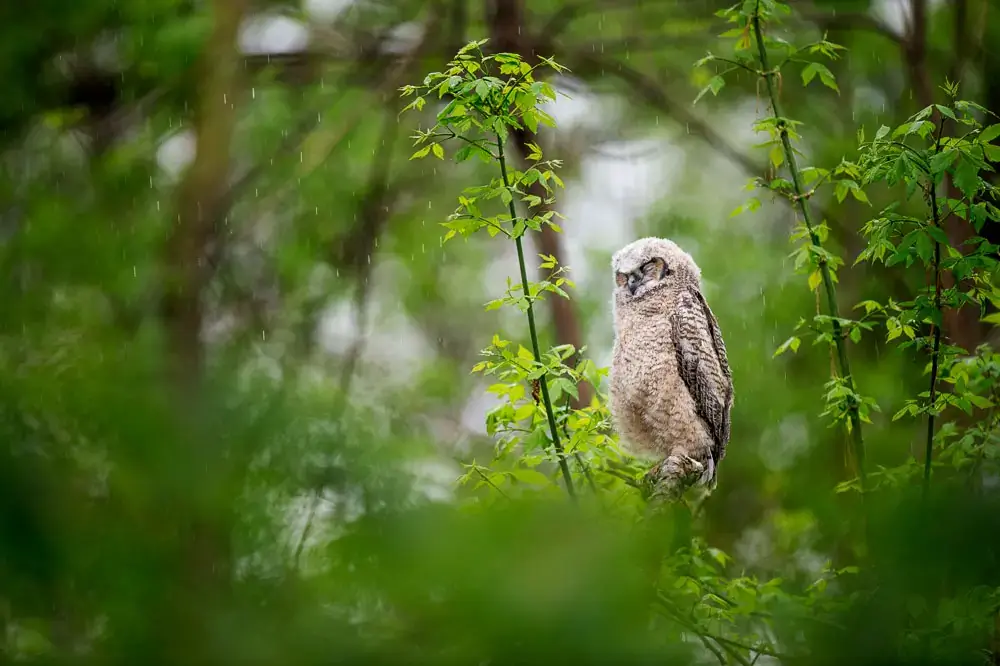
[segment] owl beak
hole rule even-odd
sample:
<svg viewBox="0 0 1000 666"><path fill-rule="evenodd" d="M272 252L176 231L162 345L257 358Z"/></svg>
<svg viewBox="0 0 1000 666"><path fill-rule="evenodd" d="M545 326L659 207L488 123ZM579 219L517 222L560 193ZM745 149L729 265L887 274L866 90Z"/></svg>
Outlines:
<svg viewBox="0 0 1000 666"><path fill-rule="evenodd" d="M640 284L640 276L633 272L629 274L628 280L627 287L631 295L634 295Z"/></svg>

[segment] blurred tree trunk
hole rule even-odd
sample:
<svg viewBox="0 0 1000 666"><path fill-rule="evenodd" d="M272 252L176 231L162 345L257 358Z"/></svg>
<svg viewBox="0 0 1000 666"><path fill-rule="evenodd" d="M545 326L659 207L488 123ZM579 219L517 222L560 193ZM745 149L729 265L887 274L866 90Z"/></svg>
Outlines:
<svg viewBox="0 0 1000 666"><path fill-rule="evenodd" d="M973 24L977 27L975 42L976 47L973 52L978 54L981 59L981 68L984 91L983 105L995 114L1000 114L1000 52L995 48L984 48L983 45L997 44L1000 39L1000 7L991 6L991 0L980 0L975 11L976 18ZM995 224L987 224L983 230L983 234L991 243L1000 244L1000 231ZM983 173L984 177L995 186L1000 185L1000 163L992 165L998 170L991 173Z"/></svg>
<svg viewBox="0 0 1000 666"><path fill-rule="evenodd" d="M164 499L175 503L169 511L157 512L166 522L162 530L176 529L176 589L167 584L160 617L151 616L151 622L162 625L154 629L168 661L181 662L210 648L206 613L224 601L230 576L230 526L227 495L229 489L226 454L220 443L206 436L203 420L198 417L204 396L205 355L201 337L204 324L203 291L210 277L206 253L206 243L221 220L231 167L230 153L241 92L242 59L237 47L238 32L246 10L246 0L213 0L210 9L213 25L200 60L194 118L196 153L177 190L176 219L166 243L164 259L165 280L161 311L165 340L168 381L175 394L179 428L175 462L169 470L148 470L162 485ZM185 496L179 496L179 488L187 488Z"/></svg>
<svg viewBox="0 0 1000 666"><path fill-rule="evenodd" d="M182 385L190 385L198 381L203 369L201 334L204 319L202 293L209 276L205 259L206 243L211 236L227 190L233 129L235 123L241 61L236 45L238 29L245 11L245 0L214 0L212 7L214 25L202 60L194 125L196 137L196 154L178 189L176 221L166 243L164 292L161 314L167 337L166 343L174 379Z"/></svg>
<svg viewBox="0 0 1000 666"><path fill-rule="evenodd" d="M535 47L524 19L523 0L487 0L487 10L493 48L498 51L517 53L526 59L533 59ZM557 344L569 344L578 350L583 346L582 334L578 316L572 301L551 295L547 300L549 306ZM534 237L538 239L538 252L554 256L559 264L563 264L563 252L560 236L549 227L543 227L542 231ZM523 166L529 153L528 143L532 141L532 134L526 129L513 131L512 136ZM594 392L589 384L581 383L578 387L579 397L572 402L575 409L590 404ZM535 183L528 189L531 193L543 199L548 195L539 183ZM548 273L540 268L540 279L548 279ZM566 361L571 364L579 359L577 354ZM539 212L545 213L545 204Z"/></svg>

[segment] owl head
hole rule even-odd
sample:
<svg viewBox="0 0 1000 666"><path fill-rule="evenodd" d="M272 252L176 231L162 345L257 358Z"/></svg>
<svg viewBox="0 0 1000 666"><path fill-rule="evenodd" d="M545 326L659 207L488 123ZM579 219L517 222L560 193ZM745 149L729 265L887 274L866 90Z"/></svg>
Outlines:
<svg viewBox="0 0 1000 666"><path fill-rule="evenodd" d="M647 237L635 241L624 247L613 255L611 265L614 273L616 300L628 301L640 299L654 291L677 284L693 284L700 287L700 270L690 255L672 241L654 237Z"/></svg>

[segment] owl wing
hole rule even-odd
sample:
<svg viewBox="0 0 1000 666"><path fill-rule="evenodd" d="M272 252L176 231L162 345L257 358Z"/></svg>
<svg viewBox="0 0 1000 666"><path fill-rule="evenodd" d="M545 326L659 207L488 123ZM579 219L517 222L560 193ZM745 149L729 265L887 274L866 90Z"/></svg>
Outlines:
<svg viewBox="0 0 1000 666"><path fill-rule="evenodd" d="M714 440L713 457L717 464L723 457L730 435L730 411L733 399L733 385L725 347L716 318L697 288L688 288L681 294L678 305L671 317L678 370L694 401L698 415L705 421Z"/></svg>

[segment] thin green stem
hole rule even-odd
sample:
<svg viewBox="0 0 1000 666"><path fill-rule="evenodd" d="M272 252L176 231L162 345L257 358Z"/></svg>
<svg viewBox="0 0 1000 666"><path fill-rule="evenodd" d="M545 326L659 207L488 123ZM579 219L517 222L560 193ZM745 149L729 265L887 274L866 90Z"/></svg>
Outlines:
<svg viewBox="0 0 1000 666"><path fill-rule="evenodd" d="M796 199L812 244L821 248L821 242L813 224L807 198L803 196L802 180L788 133L787 124L782 113L774 80L777 72L771 71L761 28L759 0L752 18L758 53L770 102L778 127L786 161L791 177ZM863 495L866 490L865 453L860 416L857 405L852 403L849 408L850 432ZM832 323L836 353L840 373L851 389L855 390L846 349L845 338L840 324L835 318ZM829 314L836 318L839 314L835 287L827 261L821 257L819 263Z"/></svg>
<svg viewBox="0 0 1000 666"><path fill-rule="evenodd" d="M713 56L713 60L726 63L732 65L736 68L742 69L750 73L759 75L761 73L756 70L741 62L726 58L717 56ZM727 71L733 71L731 69Z"/></svg>
<svg viewBox="0 0 1000 666"><path fill-rule="evenodd" d="M540 390L543 403L545 408L553 447L558 457L558 461L566 486L568 494L575 499L576 494L570 470L560 440L547 384L547 378L544 373L539 379ZM523 292L527 305L526 309L533 355L536 362L541 364L542 360L539 346L535 321L533 304L531 299L522 242L522 236L518 235L515 240ZM503 141L497 133L498 160L504 185L509 190L510 184L503 147ZM512 198L509 204L509 213L513 222L517 218L515 206Z"/></svg>
<svg viewBox="0 0 1000 666"><path fill-rule="evenodd" d="M491 481L488 477L480 468L476 467L475 471L483 480L486 483L499 493L503 498L510 500L509 496L501 489Z"/></svg>

